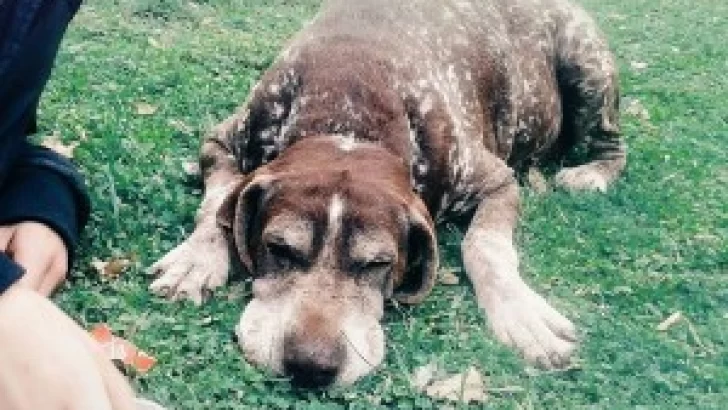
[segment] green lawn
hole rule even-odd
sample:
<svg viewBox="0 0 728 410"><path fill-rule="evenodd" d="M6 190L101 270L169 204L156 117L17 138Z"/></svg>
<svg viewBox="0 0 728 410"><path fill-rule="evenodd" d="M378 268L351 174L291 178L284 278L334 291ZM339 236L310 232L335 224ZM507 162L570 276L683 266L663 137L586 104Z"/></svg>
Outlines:
<svg viewBox="0 0 728 410"><path fill-rule="evenodd" d="M445 403L432 401L409 387L408 378L413 369L440 357L453 373L474 365L487 375L488 386L495 390L486 405L493 408L726 408L728 404L728 69L728 1L711 0L584 0L610 38L621 68L624 103L623 129L630 146L629 165L623 178L606 194L571 195L557 190L540 196L524 187L524 215L518 237L524 276L579 325L583 341L579 355L579 369L551 374L530 369L508 349L495 342L476 307L473 294L463 277L457 286L439 286L424 304L407 310L391 309L385 319L389 348L384 366L352 388L319 393L293 391L286 381L260 372L243 361L230 334L247 299L248 285L238 279L202 308L166 302L148 295L145 268L183 239L192 227L201 187L183 173L182 164L195 159L201 134L236 107L288 37L314 13L318 1L232 0L181 2L170 0L88 0L72 26L59 57L58 66L41 108L44 134L59 133L67 142L80 141L75 157L90 182L94 211L70 285L56 297L57 302L85 325L105 321L160 359L151 373L133 379L139 392L177 409L281 408L442 408ZM102 279L91 266L91 259L131 255L136 262L119 279ZM459 232L452 227L443 227L441 238L445 266L459 267ZM686 318L665 332L656 331L656 325L677 310ZM157 110L149 116L137 113L139 103L151 104ZM640 103L650 116L634 114ZM518 387L510 393L496 392L503 387Z"/></svg>

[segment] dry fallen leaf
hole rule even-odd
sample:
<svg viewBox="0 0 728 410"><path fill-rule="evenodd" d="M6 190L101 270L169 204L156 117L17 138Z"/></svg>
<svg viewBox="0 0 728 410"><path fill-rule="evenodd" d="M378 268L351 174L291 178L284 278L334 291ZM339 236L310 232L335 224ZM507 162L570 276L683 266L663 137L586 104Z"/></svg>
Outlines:
<svg viewBox="0 0 728 410"><path fill-rule="evenodd" d="M55 133L47 137L42 141L41 145L67 158L73 158L74 150L80 144L77 142L73 142L66 144L60 139L60 135L57 133Z"/></svg>
<svg viewBox="0 0 728 410"><path fill-rule="evenodd" d="M128 258L120 257L113 257L106 261L102 261L96 258L92 259L91 264L94 268L100 275L105 277L114 278L120 275L126 268L132 264L132 260Z"/></svg>
<svg viewBox="0 0 728 410"><path fill-rule="evenodd" d="M198 161L185 161L182 165L183 170L185 174L189 177L199 177L201 174L200 166Z"/></svg>
<svg viewBox="0 0 728 410"><path fill-rule="evenodd" d="M644 70L648 68L648 64L644 62L632 61L631 60L630 65L630 66L634 71L639 72Z"/></svg>
<svg viewBox="0 0 728 410"><path fill-rule="evenodd" d="M180 120L176 119L169 119L167 124L177 131L186 135L193 136L196 130L191 126Z"/></svg>
<svg viewBox="0 0 728 410"><path fill-rule="evenodd" d="M437 377L443 373L436 363L431 363L415 370L412 377L411 382L414 387L422 391L428 396L432 398L467 403L477 402L482 403L487 399L485 384L483 377L476 368L471 366L463 373L456 374L443 377Z"/></svg>
<svg viewBox="0 0 728 410"><path fill-rule="evenodd" d="M157 112L158 107L148 103L142 102L138 102L140 103L136 103L136 113L139 115L146 115L144 116L152 115Z"/></svg>
<svg viewBox="0 0 728 410"><path fill-rule="evenodd" d="M683 317L681 312L677 311L672 314L664 320L659 324L657 325L656 329L662 332L666 331L671 327L678 323Z"/></svg>
<svg viewBox="0 0 728 410"><path fill-rule="evenodd" d="M625 114L641 119L646 121L650 119L650 115L647 109L639 100L635 99L630 99L625 102L625 106L624 110Z"/></svg>
<svg viewBox="0 0 728 410"><path fill-rule="evenodd" d="M443 399L467 403L476 402L484 402L487 398L485 387L482 376L474 367L470 367L465 373L457 374L440 381L435 381L425 388L425 393L432 398Z"/></svg>
<svg viewBox="0 0 728 410"><path fill-rule="evenodd" d="M132 343L120 337L114 335L108 324L101 323L94 326L89 332L92 338L100 344L105 355L111 360L122 364L127 367L131 368L140 373L147 373L156 363L156 359L145 352L140 350Z"/></svg>
<svg viewBox="0 0 728 410"><path fill-rule="evenodd" d="M410 381L413 387L419 390L423 390L437 377L439 372L441 372L440 366L436 362L432 362L426 365L416 368L411 376Z"/></svg>
<svg viewBox="0 0 728 410"><path fill-rule="evenodd" d="M149 45L156 48L164 48L164 45L161 43L156 39L152 37L149 37L148 40Z"/></svg>
<svg viewBox="0 0 728 410"><path fill-rule="evenodd" d="M82 128L79 127L77 130L78 134L78 137L80 141L84 141L84 142L88 140L88 136L86 130Z"/></svg>

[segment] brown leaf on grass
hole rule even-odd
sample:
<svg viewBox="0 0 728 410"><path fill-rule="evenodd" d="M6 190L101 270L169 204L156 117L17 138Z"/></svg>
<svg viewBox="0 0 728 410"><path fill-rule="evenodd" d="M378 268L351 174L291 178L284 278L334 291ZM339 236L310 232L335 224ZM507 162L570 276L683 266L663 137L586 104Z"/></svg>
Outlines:
<svg viewBox="0 0 728 410"><path fill-rule="evenodd" d="M60 135L57 133L53 133L53 134L44 138L41 145L67 158L73 158L74 150L80 144L77 142L73 142L66 144L60 139Z"/></svg>
<svg viewBox="0 0 728 410"><path fill-rule="evenodd" d="M487 398L484 381L482 376L474 367L470 367L465 373L456 374L444 380L439 381L435 381L425 388L425 394L433 398L469 403L475 402L480 403L484 402Z"/></svg>
<svg viewBox="0 0 728 410"><path fill-rule="evenodd" d="M481 403L487 401L487 394L484 379L475 367L469 367L465 372L452 375L448 375L442 376L442 372L438 365L432 363L415 370L412 377L411 382L414 387L423 392L431 398L466 403Z"/></svg>
<svg viewBox="0 0 728 410"><path fill-rule="evenodd" d="M158 108L157 106L144 102L139 102L135 104L136 110L136 114L141 115L147 116L155 114L157 112Z"/></svg>
<svg viewBox="0 0 728 410"><path fill-rule="evenodd" d="M662 332L666 331L683 319L682 312L678 311L673 313L659 324L657 325L656 329Z"/></svg>
<svg viewBox="0 0 728 410"><path fill-rule="evenodd" d="M104 261L97 259L93 259L91 262L92 267L102 276L108 278L115 278L121 275L125 269L131 265L133 261L129 258L123 257L112 257L111 259Z"/></svg>
<svg viewBox="0 0 728 410"><path fill-rule="evenodd" d="M111 360L120 364L125 367L133 369L139 373L147 373L157 362L156 358L139 349L132 343L121 337L114 335L110 327L105 322L94 326L89 332L91 336L101 347L105 355Z"/></svg>

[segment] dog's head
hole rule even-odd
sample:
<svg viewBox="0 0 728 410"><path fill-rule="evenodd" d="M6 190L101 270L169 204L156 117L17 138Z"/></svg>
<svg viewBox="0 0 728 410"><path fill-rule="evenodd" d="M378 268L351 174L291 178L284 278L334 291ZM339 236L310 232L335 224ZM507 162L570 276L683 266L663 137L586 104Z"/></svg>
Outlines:
<svg viewBox="0 0 728 410"><path fill-rule="evenodd" d="M405 166L400 159L374 144L340 144L335 138L319 137L301 141L284 152L281 157L242 179L225 201L218 216L219 224L232 235L240 261L253 276L253 298L245 308L236 331L245 356L251 362L291 377L295 384L314 387L351 383L375 368L384 358L384 335L380 324L385 299L392 298L405 303L418 303L429 293L434 282L438 257L433 223L423 203L411 190Z"/></svg>

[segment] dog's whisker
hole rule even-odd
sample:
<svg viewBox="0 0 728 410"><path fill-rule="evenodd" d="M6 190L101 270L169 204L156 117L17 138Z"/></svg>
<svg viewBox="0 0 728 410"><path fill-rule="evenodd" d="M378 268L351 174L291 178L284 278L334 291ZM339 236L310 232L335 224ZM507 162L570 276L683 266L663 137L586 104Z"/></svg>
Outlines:
<svg viewBox="0 0 728 410"><path fill-rule="evenodd" d="M352 342L345 329L342 329L341 332L342 335L348 344L357 355L371 368L377 367L376 366L376 364L371 363L359 350L356 345Z"/></svg>

